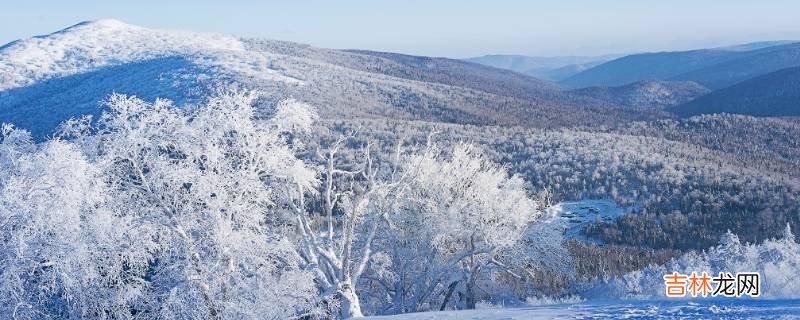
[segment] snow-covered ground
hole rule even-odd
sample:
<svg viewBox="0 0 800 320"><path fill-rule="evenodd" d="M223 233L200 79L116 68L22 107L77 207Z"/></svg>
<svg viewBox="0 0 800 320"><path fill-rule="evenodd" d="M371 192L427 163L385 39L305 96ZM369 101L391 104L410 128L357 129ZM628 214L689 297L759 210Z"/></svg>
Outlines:
<svg viewBox="0 0 800 320"><path fill-rule="evenodd" d="M661 301L594 301L571 304L564 304L533 306L514 308L484 309L465 311L425 312L391 316L371 317L367 319L382 320L419 320L464 319L474 320L513 319L800 319L800 300L770 300L762 299L740 300L697 300Z"/></svg>

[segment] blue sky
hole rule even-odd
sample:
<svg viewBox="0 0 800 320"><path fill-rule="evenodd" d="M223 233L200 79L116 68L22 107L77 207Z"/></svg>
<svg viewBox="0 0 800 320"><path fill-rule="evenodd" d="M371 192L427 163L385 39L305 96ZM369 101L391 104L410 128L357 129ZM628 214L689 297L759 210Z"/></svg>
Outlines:
<svg viewBox="0 0 800 320"><path fill-rule="evenodd" d="M138 1L42 0L3 0L0 4L0 43L55 31L82 21L103 18L114 18L133 24L149 27L204 31L296 41L329 48L357 48L459 58L494 53L511 53L531 55L593 55L624 52L686 49L765 40L800 39L800 0L679 0L661 1L635 0L485 1L456 0L426 1L358 1L246 1L236 0L214 1L198 0L194 1L142 0Z"/></svg>

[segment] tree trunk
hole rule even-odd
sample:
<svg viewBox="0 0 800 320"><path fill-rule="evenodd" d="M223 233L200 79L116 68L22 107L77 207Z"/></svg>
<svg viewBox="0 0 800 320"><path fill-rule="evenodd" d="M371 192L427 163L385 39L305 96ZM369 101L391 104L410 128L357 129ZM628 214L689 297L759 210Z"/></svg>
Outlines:
<svg viewBox="0 0 800 320"><path fill-rule="evenodd" d="M440 307L440 311L444 311L455 289L458 282L450 282L452 283L448 286L448 290Z"/></svg>
<svg viewBox="0 0 800 320"><path fill-rule="evenodd" d="M349 283L344 283L340 285L338 292L340 304L341 309L340 312L341 317L345 319L350 318L359 318L364 316L361 311L360 302L358 297L353 286Z"/></svg>
<svg viewBox="0 0 800 320"><path fill-rule="evenodd" d="M405 292L402 281L395 281L395 292L393 296L392 308L394 311L394 313L406 313L405 300Z"/></svg>
<svg viewBox="0 0 800 320"><path fill-rule="evenodd" d="M466 280L465 285L466 289L465 290L466 309L470 309L471 310L476 308L476 294L475 290L476 282L476 272L470 272Z"/></svg>

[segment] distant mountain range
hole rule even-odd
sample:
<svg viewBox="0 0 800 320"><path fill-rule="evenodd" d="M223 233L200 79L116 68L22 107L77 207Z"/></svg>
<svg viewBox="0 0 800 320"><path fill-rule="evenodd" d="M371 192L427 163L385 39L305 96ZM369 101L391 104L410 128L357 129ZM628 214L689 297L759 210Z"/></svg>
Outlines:
<svg viewBox="0 0 800 320"><path fill-rule="evenodd" d="M795 43L799 41L793 40L776 40L774 41L760 41L734 45L719 47L716 48L729 51L747 51L781 45Z"/></svg>
<svg viewBox="0 0 800 320"><path fill-rule="evenodd" d="M575 96L602 101L610 105L636 109L665 109L681 116L688 116L706 113L736 113L761 116L780 115L797 115L800 98L797 94L797 69L800 65L800 42L786 40L756 42L723 47L685 51L645 53L624 56L582 57L576 56L554 57L532 57L517 55L490 55L468 59L466 61L513 71L518 73L556 82L564 88L574 88L570 92Z"/></svg>
<svg viewBox="0 0 800 320"><path fill-rule="evenodd" d="M606 62L562 80L558 83L568 87L577 88L595 86L619 86L643 80L666 80L693 81L711 89L719 89L753 77L781 69L800 65L800 43L783 41L777 42L763 42L729 47L684 51L634 54Z"/></svg>
<svg viewBox="0 0 800 320"><path fill-rule="evenodd" d="M485 65L497 68L511 70L516 72L551 81L560 81L580 72L621 56L623 55L607 55L594 57L588 56L537 57L518 55L499 55L488 55L465 59L467 61Z"/></svg>
<svg viewBox="0 0 800 320"><path fill-rule="evenodd" d="M745 51L741 52L740 57L716 64L710 65L706 67L673 77L670 80L677 80L694 81L711 89L719 89L724 88L748 79L786 68L800 66L800 43L794 43L764 48L751 51Z"/></svg>
<svg viewBox="0 0 800 320"><path fill-rule="evenodd" d="M800 116L800 66L781 70L747 80L727 88L718 90L697 99L673 108L669 110L681 116L691 116L700 114L721 113L733 113L760 116Z"/></svg>

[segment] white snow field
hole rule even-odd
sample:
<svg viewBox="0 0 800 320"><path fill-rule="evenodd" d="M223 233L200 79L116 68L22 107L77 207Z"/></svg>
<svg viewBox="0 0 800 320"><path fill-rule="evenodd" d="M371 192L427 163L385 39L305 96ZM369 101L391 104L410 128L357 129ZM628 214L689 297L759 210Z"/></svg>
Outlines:
<svg viewBox="0 0 800 320"><path fill-rule="evenodd" d="M465 311L426 312L387 316L367 317L373 320L440 320L449 319L482 320L565 319L800 319L800 300L760 300L756 299L744 300L698 300L658 301L592 301L573 304L563 304L532 306L513 308L484 309Z"/></svg>

